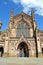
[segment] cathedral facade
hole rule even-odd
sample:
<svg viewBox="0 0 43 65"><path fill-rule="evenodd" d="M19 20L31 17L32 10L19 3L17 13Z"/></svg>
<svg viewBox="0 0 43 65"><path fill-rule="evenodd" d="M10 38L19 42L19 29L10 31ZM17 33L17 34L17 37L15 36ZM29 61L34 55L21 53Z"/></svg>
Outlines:
<svg viewBox="0 0 43 65"><path fill-rule="evenodd" d="M10 17L10 21L8 25L8 29L4 31L1 32L0 30L0 56L3 57L40 57L38 56L43 55L43 31L39 30L37 26L36 19L35 21L34 11L31 11L31 15L28 15L23 12L22 12L19 14L15 16L14 17L14 13L12 9ZM1 26L2 24L0 20L0 22L0 28L1 30Z"/></svg>

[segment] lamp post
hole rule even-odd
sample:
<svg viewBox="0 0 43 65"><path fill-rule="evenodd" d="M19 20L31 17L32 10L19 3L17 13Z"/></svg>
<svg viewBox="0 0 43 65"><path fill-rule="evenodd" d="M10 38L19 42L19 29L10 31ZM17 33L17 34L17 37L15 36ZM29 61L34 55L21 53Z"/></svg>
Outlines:
<svg viewBox="0 0 43 65"><path fill-rule="evenodd" d="M1 31L2 23L0 20L0 34L1 36Z"/></svg>

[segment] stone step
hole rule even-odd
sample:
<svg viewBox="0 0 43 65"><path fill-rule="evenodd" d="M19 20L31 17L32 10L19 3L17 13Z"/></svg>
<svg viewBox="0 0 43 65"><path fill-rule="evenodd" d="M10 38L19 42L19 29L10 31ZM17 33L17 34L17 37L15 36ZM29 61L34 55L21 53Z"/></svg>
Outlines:
<svg viewBox="0 0 43 65"><path fill-rule="evenodd" d="M14 58L16 57L8 57L6 58L0 58L0 65L43 65L43 58L27 58L25 57L26 58L23 57L19 58L21 57L16 58L18 57Z"/></svg>

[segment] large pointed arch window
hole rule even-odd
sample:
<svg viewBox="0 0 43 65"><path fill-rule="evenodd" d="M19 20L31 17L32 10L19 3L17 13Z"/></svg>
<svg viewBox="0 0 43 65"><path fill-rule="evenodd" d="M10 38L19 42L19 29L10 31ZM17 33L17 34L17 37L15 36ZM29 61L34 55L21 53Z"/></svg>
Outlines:
<svg viewBox="0 0 43 65"><path fill-rule="evenodd" d="M18 23L17 30L17 37L20 37L22 33L25 37L29 37L29 28L26 22L20 21L22 22Z"/></svg>

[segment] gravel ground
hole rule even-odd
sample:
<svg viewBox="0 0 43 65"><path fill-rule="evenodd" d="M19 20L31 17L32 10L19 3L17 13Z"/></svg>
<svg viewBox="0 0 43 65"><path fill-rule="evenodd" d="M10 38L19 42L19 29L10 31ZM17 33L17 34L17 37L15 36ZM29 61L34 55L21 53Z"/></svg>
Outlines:
<svg viewBox="0 0 43 65"><path fill-rule="evenodd" d="M22 57L23 58L18 57L20 58L10 57L8 58L0 58L0 65L43 65L43 58L24 58Z"/></svg>

